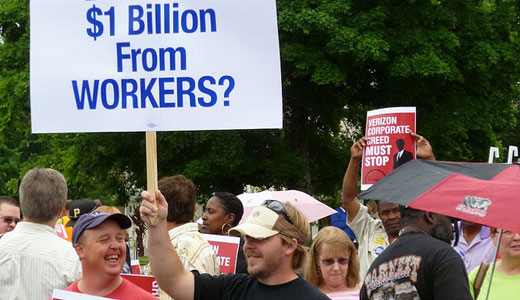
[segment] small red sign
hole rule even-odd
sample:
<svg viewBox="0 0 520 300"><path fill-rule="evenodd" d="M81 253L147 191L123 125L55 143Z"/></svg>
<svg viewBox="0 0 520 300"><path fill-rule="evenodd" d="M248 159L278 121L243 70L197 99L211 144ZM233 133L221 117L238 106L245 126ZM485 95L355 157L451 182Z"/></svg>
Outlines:
<svg viewBox="0 0 520 300"><path fill-rule="evenodd" d="M375 110L367 112L367 119L365 136L368 140L364 149L363 155L362 168L361 189L366 190L373 184L396 168L410 160L415 158L416 147L414 138L409 134L416 131L416 107L395 107Z"/></svg>
<svg viewBox="0 0 520 300"><path fill-rule="evenodd" d="M218 258L220 269L221 274L231 273L235 274L240 239L239 237L225 236L219 235L203 234L204 238L208 241Z"/></svg>

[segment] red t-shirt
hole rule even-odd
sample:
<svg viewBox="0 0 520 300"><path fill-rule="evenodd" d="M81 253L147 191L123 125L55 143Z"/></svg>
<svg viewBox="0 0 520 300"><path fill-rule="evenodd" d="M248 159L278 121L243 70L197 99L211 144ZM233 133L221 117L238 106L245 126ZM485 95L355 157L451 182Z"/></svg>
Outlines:
<svg viewBox="0 0 520 300"><path fill-rule="evenodd" d="M129 281L123 278L121 283L112 293L103 296L103 297L121 300L135 299L136 300L158 300L152 294L147 292ZM78 288L78 284L79 280L66 287L64 290L73 292L82 293Z"/></svg>

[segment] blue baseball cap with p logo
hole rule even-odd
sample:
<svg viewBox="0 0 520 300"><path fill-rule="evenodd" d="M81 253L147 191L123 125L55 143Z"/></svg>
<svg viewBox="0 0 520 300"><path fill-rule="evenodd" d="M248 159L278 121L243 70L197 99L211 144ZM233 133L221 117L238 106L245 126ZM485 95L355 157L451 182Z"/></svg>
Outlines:
<svg viewBox="0 0 520 300"><path fill-rule="evenodd" d="M110 214L98 211L94 211L93 213L89 214L85 214L80 217L74 226L72 236L72 245L74 246L77 242L83 232L86 230L94 228L98 226L108 219L111 219L115 221L120 225L122 229L127 229L131 227L132 223L131 219L125 215L118 213Z"/></svg>

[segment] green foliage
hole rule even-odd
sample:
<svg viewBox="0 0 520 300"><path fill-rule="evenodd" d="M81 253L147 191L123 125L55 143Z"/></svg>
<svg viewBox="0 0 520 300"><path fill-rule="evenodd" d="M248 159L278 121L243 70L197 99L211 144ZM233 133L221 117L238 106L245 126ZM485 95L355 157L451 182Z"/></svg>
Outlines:
<svg viewBox="0 0 520 300"><path fill-rule="evenodd" d="M347 164L350 141L345 138L344 120L353 126L363 128L367 110L391 106L416 106L418 111L418 130L431 141L438 159L462 161L486 161L489 146L519 145L520 70L519 13L518 1L418 0L410 1L380 0L277 0L284 106L284 130L256 130L158 133L158 160L159 176L182 173L194 180L202 200L217 191L241 192L246 184L263 187L294 188L308 191L334 206L338 205L342 177ZM30 130L29 71L29 2L20 0L0 0L0 177L4 184L0 185L0 194L16 195L19 182L25 172L34 166L52 167L62 171L69 182L69 198L89 197L100 198L113 204L123 204L145 186L145 156L144 133L62 134L33 135Z"/></svg>

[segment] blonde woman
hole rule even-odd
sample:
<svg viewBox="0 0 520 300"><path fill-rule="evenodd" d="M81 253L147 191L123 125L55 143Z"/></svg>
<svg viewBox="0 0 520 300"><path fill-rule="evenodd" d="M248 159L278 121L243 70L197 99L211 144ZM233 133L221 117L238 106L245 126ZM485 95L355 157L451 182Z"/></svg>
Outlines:
<svg viewBox="0 0 520 300"><path fill-rule="evenodd" d="M359 275L359 262L355 246L345 232L338 228L332 226L328 226L321 229L318 233L311 247L307 263L304 274L305 279L313 284L330 298L338 300L348 300L359 299L359 291L361 287Z"/></svg>
<svg viewBox="0 0 520 300"><path fill-rule="evenodd" d="M509 231L503 231L498 251L500 255L501 259L496 261L496 266L491 283L491 287L488 300L518 299L520 292L520 234ZM489 279L491 275L491 265L490 265L480 286L478 294L478 299L486 299L486 296L489 284ZM475 287L475 281L480 267L476 267L469 275L470 290L474 299L477 299ZM497 228L491 228L490 234L496 247L498 242L499 232Z"/></svg>

